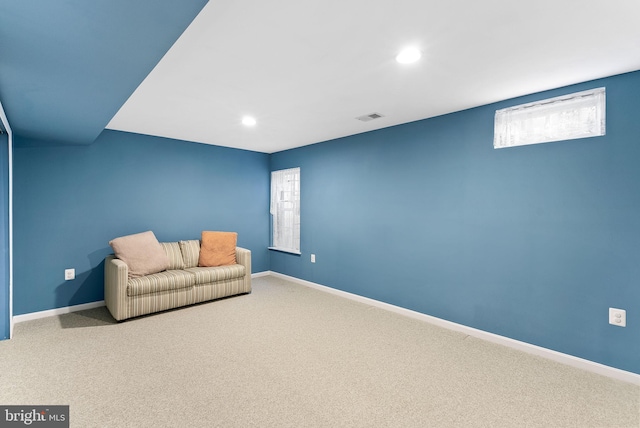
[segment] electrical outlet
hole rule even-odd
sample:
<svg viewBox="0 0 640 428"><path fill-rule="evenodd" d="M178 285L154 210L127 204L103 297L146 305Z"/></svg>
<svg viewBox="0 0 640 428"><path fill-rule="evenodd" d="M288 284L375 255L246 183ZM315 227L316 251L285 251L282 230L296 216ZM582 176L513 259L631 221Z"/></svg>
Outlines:
<svg viewBox="0 0 640 428"><path fill-rule="evenodd" d="M315 254L311 254L311 263L315 263L316 262L316 258Z"/></svg>
<svg viewBox="0 0 640 428"><path fill-rule="evenodd" d="M75 269L65 269L65 280L71 280L75 279Z"/></svg>
<svg viewBox="0 0 640 428"><path fill-rule="evenodd" d="M626 325L626 310L613 308L609 308L609 323L616 326L625 327Z"/></svg>

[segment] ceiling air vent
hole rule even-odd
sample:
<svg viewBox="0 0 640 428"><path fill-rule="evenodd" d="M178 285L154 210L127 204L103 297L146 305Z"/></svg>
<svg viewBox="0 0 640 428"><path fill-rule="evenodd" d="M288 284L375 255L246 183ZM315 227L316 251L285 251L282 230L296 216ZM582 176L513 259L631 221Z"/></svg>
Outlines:
<svg viewBox="0 0 640 428"><path fill-rule="evenodd" d="M356 119L361 121L366 122L383 117L385 117L381 114L377 113L372 113L362 116L356 118Z"/></svg>

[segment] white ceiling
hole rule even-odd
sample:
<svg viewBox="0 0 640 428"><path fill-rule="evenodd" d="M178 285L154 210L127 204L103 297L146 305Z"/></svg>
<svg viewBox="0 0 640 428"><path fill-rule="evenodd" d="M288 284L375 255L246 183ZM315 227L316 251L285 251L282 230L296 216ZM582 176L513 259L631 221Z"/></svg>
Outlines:
<svg viewBox="0 0 640 428"><path fill-rule="evenodd" d="M527 3L510 0L394 0L292 0L260 1L216 0L209 3L109 123L107 128L269 153L457 111L531 93L640 69L640 1L539 0ZM420 62L403 66L393 59L400 49L410 44L424 52ZM242 115L253 115L259 123L253 128L241 126ZM367 123L354 118L376 112L386 116Z"/></svg>

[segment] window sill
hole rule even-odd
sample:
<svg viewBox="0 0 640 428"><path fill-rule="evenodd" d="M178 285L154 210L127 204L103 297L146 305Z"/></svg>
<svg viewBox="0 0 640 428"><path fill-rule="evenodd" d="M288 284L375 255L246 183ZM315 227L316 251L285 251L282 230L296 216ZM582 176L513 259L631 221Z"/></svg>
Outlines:
<svg viewBox="0 0 640 428"><path fill-rule="evenodd" d="M301 255L301 252L295 250L282 248L276 247L268 247L269 250L271 250L286 253L298 255Z"/></svg>

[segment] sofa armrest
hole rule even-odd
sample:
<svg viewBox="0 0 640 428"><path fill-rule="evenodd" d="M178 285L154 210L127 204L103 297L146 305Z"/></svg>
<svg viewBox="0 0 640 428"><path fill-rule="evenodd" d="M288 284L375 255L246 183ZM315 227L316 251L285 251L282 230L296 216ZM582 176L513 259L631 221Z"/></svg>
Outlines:
<svg viewBox="0 0 640 428"><path fill-rule="evenodd" d="M110 254L105 260L104 284L105 304L114 318L118 321L129 317L127 313L128 309L127 303L128 267L126 263Z"/></svg>
<svg viewBox="0 0 640 428"><path fill-rule="evenodd" d="M252 289L251 282L251 251L247 249L239 247L236 247L236 259L238 264L245 266L245 274L244 278L245 288L243 292L250 293Z"/></svg>

